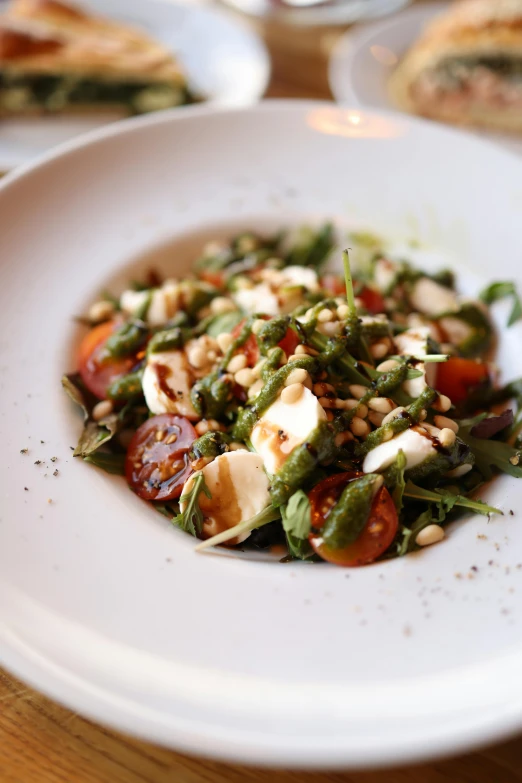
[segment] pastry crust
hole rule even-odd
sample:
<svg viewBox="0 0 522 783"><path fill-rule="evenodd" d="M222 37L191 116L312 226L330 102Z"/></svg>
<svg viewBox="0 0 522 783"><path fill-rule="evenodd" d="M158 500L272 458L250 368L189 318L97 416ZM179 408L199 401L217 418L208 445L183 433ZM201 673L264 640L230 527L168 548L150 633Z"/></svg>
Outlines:
<svg viewBox="0 0 522 783"><path fill-rule="evenodd" d="M100 78L109 80L170 83L177 86L184 86L185 79L179 66L169 51L139 31L121 24L90 15L54 0L14 0L4 15L0 16L0 70L31 75L63 74L76 76Z"/></svg>
<svg viewBox="0 0 522 783"><path fill-rule="evenodd" d="M522 62L522 0L461 0L450 7L447 13L433 20L393 73L389 85L392 98L399 106L407 111L450 122L518 131L522 131L522 80L520 87L520 96L502 73L488 71L488 62L498 61L507 62ZM437 90L437 72L440 78L441 66L466 61L476 62L481 71L471 74L474 80L461 85L461 93L452 95L450 87L441 81Z"/></svg>

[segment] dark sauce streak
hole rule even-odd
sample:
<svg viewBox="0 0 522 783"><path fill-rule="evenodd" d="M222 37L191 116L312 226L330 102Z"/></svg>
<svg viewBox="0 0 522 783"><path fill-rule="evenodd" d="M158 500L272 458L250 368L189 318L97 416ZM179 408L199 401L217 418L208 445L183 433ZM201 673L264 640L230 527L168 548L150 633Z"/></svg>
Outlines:
<svg viewBox="0 0 522 783"><path fill-rule="evenodd" d="M171 369L164 365L158 364L153 364L160 390L170 399L177 402L178 396L175 390L171 389L167 382L172 373Z"/></svg>

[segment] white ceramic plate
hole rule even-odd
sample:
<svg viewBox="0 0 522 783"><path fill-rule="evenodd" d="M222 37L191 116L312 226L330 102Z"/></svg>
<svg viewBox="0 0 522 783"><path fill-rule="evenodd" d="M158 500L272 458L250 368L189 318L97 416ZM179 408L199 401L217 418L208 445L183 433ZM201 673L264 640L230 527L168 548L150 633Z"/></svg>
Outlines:
<svg viewBox="0 0 522 783"><path fill-rule="evenodd" d="M78 4L93 12L105 15L140 28L173 50L180 59L193 89L214 105L241 106L256 102L265 93L270 73L270 61L265 47L257 35L243 22L224 10L202 6L194 2L185 3L168 0L78 0ZM68 117L55 117L0 120L0 172L6 171L31 159L58 144L115 120L113 115L100 113L91 117L74 118ZM7 4L7 0L0 0L0 13Z"/></svg>
<svg viewBox="0 0 522 783"><path fill-rule="evenodd" d="M0 225L2 276L0 319L0 661L16 674L77 711L117 728L193 753L264 764L307 767L369 766L416 759L465 748L522 728L522 525L522 483L501 478L483 495L507 514L490 521L476 516L451 528L446 542L418 554L357 570L244 559L233 553L195 554L193 540L135 497L120 480L70 457L81 420L60 388L60 375L74 367L74 350L82 330L72 321L104 287L121 285L151 262L171 275L180 273L207 237L242 227L271 228L332 217L339 226L369 227L397 242L415 238L425 264L453 264L469 293L493 278L521 279L522 162L498 148L452 130L391 114L373 114L306 102L271 102L246 110L214 110L201 106L112 125L18 170L0 184ZM507 379L522 374L519 326L503 333L499 361Z"/></svg>
<svg viewBox="0 0 522 783"><path fill-rule="evenodd" d="M397 14L389 19L371 23L348 31L340 38L331 55L329 74L330 87L337 102L352 106L357 106L380 110L392 110L396 108L389 97L387 84L391 72L400 58L418 38L424 27L434 16L443 12L449 7L447 2L426 3L422 2ZM518 154L522 154L522 139L508 134L476 130L475 134L499 143Z"/></svg>
<svg viewBox="0 0 522 783"><path fill-rule="evenodd" d="M284 0L280 1L274 0L221 0L226 4L242 12L257 17L275 19L285 24L299 26L332 25L340 24L345 25L364 20L372 19L392 13L409 4L412 0Z"/></svg>

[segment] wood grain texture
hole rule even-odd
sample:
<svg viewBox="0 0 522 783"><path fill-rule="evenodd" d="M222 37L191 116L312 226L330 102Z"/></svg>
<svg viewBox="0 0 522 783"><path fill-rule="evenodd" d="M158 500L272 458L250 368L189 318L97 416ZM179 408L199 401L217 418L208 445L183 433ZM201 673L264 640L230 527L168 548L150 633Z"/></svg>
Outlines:
<svg viewBox="0 0 522 783"><path fill-rule="evenodd" d="M0 670L0 783L516 783L522 780L522 741L516 740L455 759L388 771L349 773L309 773L286 771L261 770L191 758L113 732L82 718L42 696ZM315 31L290 31L274 27L261 27L273 56L273 74L267 96L330 99L326 71L326 56L341 31L328 29L319 34Z"/></svg>

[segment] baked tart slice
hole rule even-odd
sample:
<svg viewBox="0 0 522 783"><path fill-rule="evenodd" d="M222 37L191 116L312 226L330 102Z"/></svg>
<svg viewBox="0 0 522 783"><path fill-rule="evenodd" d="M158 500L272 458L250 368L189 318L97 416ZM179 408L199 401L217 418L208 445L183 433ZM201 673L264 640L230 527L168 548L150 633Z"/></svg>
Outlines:
<svg viewBox="0 0 522 783"><path fill-rule="evenodd" d="M391 77L390 88L392 97L401 108L426 117L458 124L475 125L493 129L522 132L522 0L461 0L449 6L448 11L430 23L418 41L406 55Z"/></svg>
<svg viewBox="0 0 522 783"><path fill-rule="evenodd" d="M80 9L52 0L13 0L6 12L0 16L0 115L109 111L115 110L124 115L139 114L194 102L195 98L178 63L171 52L140 31L114 21L91 15Z"/></svg>

